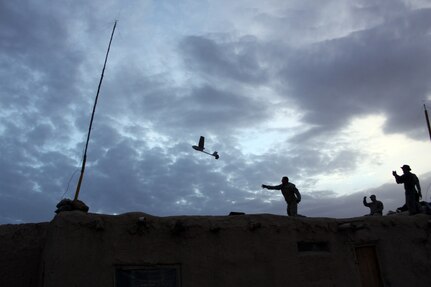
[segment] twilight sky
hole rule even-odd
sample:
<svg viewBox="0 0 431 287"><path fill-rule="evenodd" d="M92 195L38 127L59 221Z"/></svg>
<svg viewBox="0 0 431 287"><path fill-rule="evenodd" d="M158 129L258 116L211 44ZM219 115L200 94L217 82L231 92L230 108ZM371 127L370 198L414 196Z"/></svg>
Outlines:
<svg viewBox="0 0 431 287"><path fill-rule="evenodd" d="M395 184L391 172L408 163L420 178L425 200L430 201L431 169L431 144L425 121L423 105L431 106L431 0L362 0L358 1L248 0L120 1L116 0L38 1L26 0L14 1L0 0L0 224L49 221L53 218L56 204L63 198L73 198L78 181L91 113L114 20L118 21L100 93L88 149L86 169L79 198L90 207L90 212L112 214L140 211L157 216L182 215L225 215L231 212L286 214L284 199L279 192L261 189L261 184L278 185L282 176L288 176L304 196L298 213L312 217L353 217L367 214L370 210L362 205L362 197L374 194L385 204L385 213L404 204L403 186ZM208 152L219 151L220 160L192 150L201 135L205 137Z"/></svg>

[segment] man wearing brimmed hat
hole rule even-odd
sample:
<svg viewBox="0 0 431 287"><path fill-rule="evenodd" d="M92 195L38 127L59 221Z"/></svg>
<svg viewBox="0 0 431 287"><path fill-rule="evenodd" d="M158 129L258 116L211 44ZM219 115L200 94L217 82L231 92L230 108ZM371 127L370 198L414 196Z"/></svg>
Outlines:
<svg viewBox="0 0 431 287"><path fill-rule="evenodd" d="M401 168L404 174L400 176L394 170L392 173L395 178L397 184L404 183L406 203L410 215L413 215L419 213L419 205L418 200L422 198L421 189L418 177L414 174L410 172L411 170L410 165L403 165Z"/></svg>
<svg viewBox="0 0 431 287"><path fill-rule="evenodd" d="M366 197L366 195L363 199L363 205L370 208L370 214L368 215L377 216L381 216L383 212L383 209L384 207L382 202L377 200L375 195L374 194L370 196L371 202L369 203L367 202Z"/></svg>

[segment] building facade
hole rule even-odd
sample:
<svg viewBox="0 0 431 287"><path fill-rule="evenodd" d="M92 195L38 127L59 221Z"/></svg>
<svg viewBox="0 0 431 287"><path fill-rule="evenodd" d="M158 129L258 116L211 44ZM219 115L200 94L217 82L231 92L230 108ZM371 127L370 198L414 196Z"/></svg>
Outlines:
<svg viewBox="0 0 431 287"><path fill-rule="evenodd" d="M9 227L9 233L3 231L6 226L0 226L0 233L4 241L13 241L9 246L9 253L2 261L14 256L16 264L10 269L4 261L2 275L8 273L9 277L0 279L1 286L41 286L45 287L72 286L110 286L114 287L145 286L208 286L353 286L429 286L429 275L431 271L431 217L426 215L406 216L361 217L346 219L314 218L296 218L266 214L225 216L190 216L156 217L142 213L129 213L115 216L74 212L61 212L50 223ZM24 230L39 238L31 240L28 236L16 236ZM32 246L31 241L36 242L28 256L21 246ZM25 270L19 270L19 261L28 262L23 264Z"/></svg>

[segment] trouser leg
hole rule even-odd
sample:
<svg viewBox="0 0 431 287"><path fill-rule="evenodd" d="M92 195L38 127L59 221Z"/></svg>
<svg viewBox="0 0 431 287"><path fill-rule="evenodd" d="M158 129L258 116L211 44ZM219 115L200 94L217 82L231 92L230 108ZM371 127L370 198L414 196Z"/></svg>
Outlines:
<svg viewBox="0 0 431 287"><path fill-rule="evenodd" d="M287 205L287 212L289 216L297 216L297 202L295 201L291 202L288 202Z"/></svg>
<svg viewBox="0 0 431 287"><path fill-rule="evenodd" d="M418 207L418 203L416 199L416 194L413 192L406 192L405 197L406 195L406 204L409 211L409 214L412 215L416 214L419 212Z"/></svg>

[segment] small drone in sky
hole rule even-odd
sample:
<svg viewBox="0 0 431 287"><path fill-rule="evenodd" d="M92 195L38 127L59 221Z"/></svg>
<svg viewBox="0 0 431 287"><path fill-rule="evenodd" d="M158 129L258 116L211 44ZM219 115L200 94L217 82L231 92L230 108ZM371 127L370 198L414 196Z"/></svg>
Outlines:
<svg viewBox="0 0 431 287"><path fill-rule="evenodd" d="M204 152L205 147L204 146L205 139L202 135L199 140L198 146L194 145L191 147L196 150L207 154L215 157L215 159L219 159L219 155L218 155L217 151L213 152L212 154L205 151Z"/></svg>

